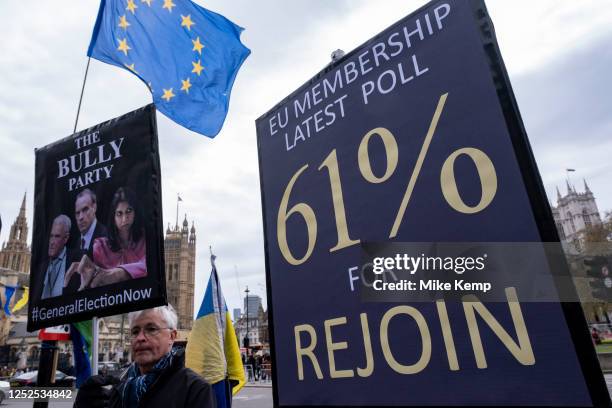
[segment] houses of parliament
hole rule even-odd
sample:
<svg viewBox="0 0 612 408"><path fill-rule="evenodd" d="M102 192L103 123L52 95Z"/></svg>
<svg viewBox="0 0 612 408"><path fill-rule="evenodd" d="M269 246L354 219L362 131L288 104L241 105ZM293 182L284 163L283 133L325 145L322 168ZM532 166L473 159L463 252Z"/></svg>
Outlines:
<svg viewBox="0 0 612 408"><path fill-rule="evenodd" d="M164 239L165 270L167 299L176 309L178 316L179 339L185 338L191 329L194 317L194 299L196 244L196 230L193 220L190 227L186 215L181 225L168 226ZM28 223L26 215L26 195L24 194L18 214L9 230L8 240L3 243L0 252L0 295L3 307L6 303L5 287L17 288L9 301L8 310L12 310L28 289L31 255L31 248L28 243ZM27 355L22 365L28 366L38 362L39 344L36 333L26 332L27 305L8 316L0 306L0 364L7 365L16 359L17 354ZM100 361L114 360L129 359L129 348L127 320L126 315L104 317L100 319ZM66 342L65 349L70 348Z"/></svg>

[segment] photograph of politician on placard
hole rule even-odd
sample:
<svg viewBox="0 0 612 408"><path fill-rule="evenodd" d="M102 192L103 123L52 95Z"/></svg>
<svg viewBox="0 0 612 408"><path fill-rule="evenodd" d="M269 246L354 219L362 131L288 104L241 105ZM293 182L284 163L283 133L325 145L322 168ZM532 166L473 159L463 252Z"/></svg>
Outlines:
<svg viewBox="0 0 612 408"><path fill-rule="evenodd" d="M80 275L80 280L78 290L103 286L131 279L141 278L147 276L146 259L146 245L143 218L143 214L136 194L127 187L120 187L115 193L112 199L108 220L108 227L99 224L100 235L96 236L95 201L95 194L88 189L84 190L81 194L82 198L88 196L91 204L90 211L93 215L92 220L87 230L81 228L80 250L84 252L78 264L72 264L64 278L64 287L68 287L75 274Z"/></svg>
<svg viewBox="0 0 612 408"><path fill-rule="evenodd" d="M80 234L72 241L73 245L68 246L72 221L67 215L61 214L53 220L49 242L48 260L42 265L45 272L41 297L44 299L78 291L107 285L131 279L141 278L147 276L146 259L146 245L143 215L138 199L134 191L126 187L119 187L112 198L111 209L107 218L108 228L97 219L97 195L88 187L77 194L75 205L75 223Z"/></svg>

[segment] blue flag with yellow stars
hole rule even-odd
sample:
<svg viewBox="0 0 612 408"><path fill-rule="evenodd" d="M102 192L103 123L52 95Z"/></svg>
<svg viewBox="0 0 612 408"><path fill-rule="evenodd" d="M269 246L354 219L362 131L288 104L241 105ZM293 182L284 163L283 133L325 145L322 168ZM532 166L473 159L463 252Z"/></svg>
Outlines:
<svg viewBox="0 0 612 408"><path fill-rule="evenodd" d="M240 42L240 34L243 29L222 16L203 8L188 0L102 0L88 51L88 56L129 70L147 84L152 93L154 102L158 110L177 123L189 129L210 137L216 136L220 131L227 114L232 85L240 67L251 51Z"/></svg>

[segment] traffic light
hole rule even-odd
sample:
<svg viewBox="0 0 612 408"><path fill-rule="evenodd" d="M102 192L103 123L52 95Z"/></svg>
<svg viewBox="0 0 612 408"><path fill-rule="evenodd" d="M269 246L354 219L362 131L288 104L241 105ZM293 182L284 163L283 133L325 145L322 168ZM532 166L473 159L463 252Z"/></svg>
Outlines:
<svg viewBox="0 0 612 408"><path fill-rule="evenodd" d="M596 256L583 260L586 270L586 275L593 279L588 283L590 284L593 297L606 302L612 302L612 275L611 273L612 257Z"/></svg>

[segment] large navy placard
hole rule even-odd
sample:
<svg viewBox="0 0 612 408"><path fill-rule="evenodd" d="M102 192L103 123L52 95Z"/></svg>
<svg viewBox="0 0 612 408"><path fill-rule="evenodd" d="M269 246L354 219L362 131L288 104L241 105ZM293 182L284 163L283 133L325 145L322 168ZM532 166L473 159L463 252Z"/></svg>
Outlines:
<svg viewBox="0 0 612 408"><path fill-rule="evenodd" d="M497 405L591 406L608 399L578 306L555 302L521 303L520 289L506 287L507 302L366 303L359 298L362 243L373 242L533 242L557 240L541 185L484 4L482 1L433 1L334 63L257 120L269 307L271 311L276 406ZM567 328L576 325L576 334Z"/></svg>

